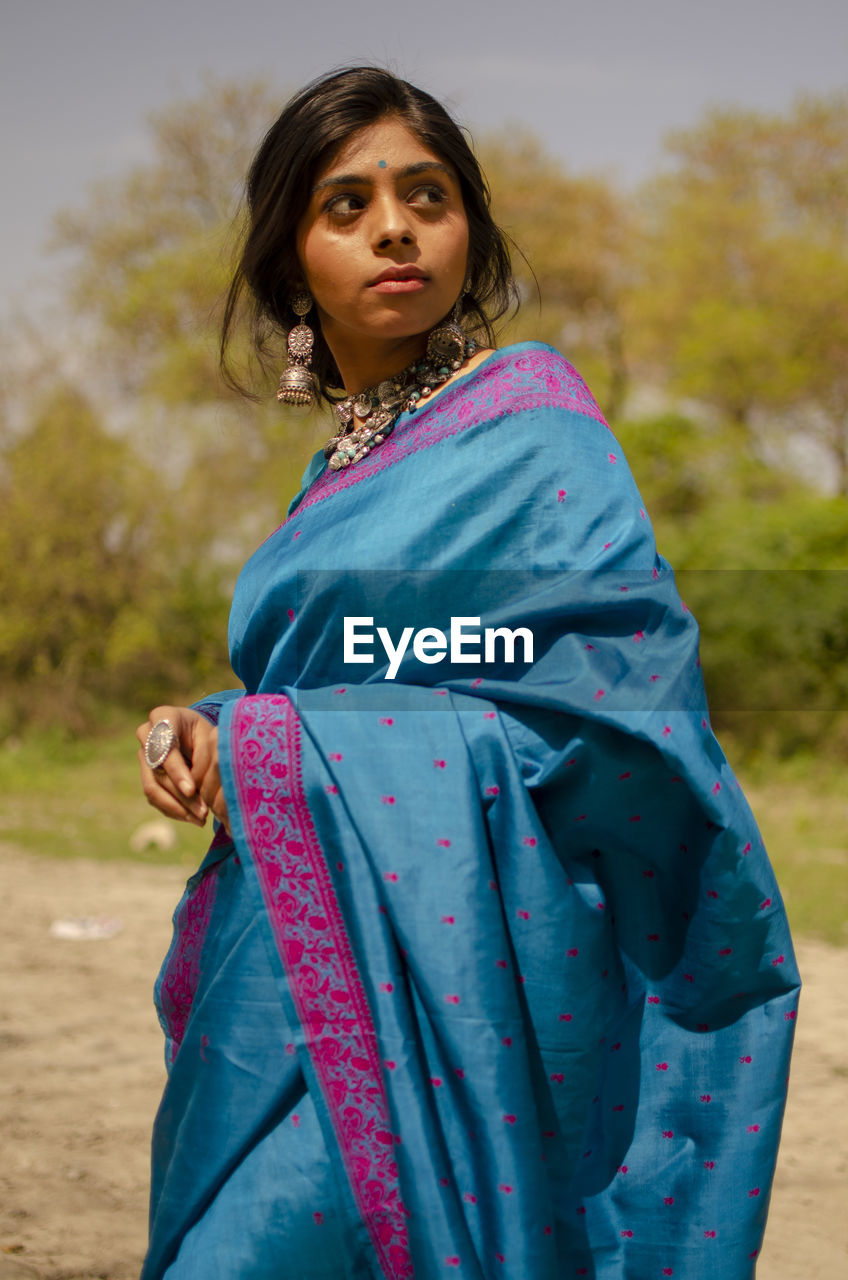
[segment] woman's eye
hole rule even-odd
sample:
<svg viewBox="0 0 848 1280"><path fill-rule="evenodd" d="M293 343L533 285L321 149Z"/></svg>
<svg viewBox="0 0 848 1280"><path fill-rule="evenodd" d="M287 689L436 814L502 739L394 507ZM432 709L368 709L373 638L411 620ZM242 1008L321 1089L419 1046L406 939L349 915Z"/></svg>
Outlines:
<svg viewBox="0 0 848 1280"><path fill-rule="evenodd" d="M427 185L415 189L408 198L410 203L426 206L434 206L442 203L446 200L446 195L443 189L436 185Z"/></svg>
<svg viewBox="0 0 848 1280"><path fill-rule="evenodd" d="M338 195L332 199L325 205L325 209L328 213L342 217L359 211L364 205L362 198L352 194Z"/></svg>

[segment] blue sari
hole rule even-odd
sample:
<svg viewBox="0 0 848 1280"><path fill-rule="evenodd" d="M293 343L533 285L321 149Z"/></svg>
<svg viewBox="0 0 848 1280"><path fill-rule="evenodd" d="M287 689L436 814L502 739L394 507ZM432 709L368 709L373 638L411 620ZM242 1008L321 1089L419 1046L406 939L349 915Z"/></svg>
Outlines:
<svg viewBox="0 0 848 1280"><path fill-rule="evenodd" d="M499 351L398 425L370 458L335 474L316 456L284 523L249 560L237 584L231 619L232 665L246 687L199 704L219 726L219 752L233 840L220 832L176 911L174 941L156 987L170 1073L154 1132L151 1241L142 1280L193 1280L218 1275L248 1280L373 1280L627 1278L753 1275L763 1232L784 1102L799 983L782 905L753 817L711 731L699 666L697 626L678 596L620 449L580 377L552 348L530 342Z"/></svg>

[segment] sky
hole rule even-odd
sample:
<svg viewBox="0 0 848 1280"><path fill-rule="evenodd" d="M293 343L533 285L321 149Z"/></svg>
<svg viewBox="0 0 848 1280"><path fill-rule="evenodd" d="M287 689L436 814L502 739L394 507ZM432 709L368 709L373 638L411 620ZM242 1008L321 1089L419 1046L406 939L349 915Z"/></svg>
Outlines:
<svg viewBox="0 0 848 1280"><path fill-rule="evenodd" d="M380 63L436 94L473 132L488 133L508 124L524 125L572 172L598 171L626 186L647 178L660 162L664 133L694 124L708 107L722 104L783 112L800 92L820 93L848 86L848 1L840 0L553 0L421 0L185 0L0 0L0 320L36 311L55 295L56 266L45 248L55 210L83 205L90 183L126 172L149 157L148 113L199 92L205 75L237 80L263 74L280 87L281 104L292 90L333 66L357 62Z"/></svg>

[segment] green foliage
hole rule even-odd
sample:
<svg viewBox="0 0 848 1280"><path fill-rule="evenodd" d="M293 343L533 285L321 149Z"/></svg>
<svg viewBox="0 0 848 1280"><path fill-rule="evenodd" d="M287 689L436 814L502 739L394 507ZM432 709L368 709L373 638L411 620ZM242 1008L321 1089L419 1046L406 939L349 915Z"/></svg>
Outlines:
<svg viewBox="0 0 848 1280"><path fill-rule="evenodd" d="M669 139L673 168L647 186L643 198L642 236L635 258L634 284L627 297L627 317L635 360L676 391L711 404L725 417L751 430L757 412L793 412L793 425L823 446L832 460L835 486L848 495L848 222L848 92L817 98L801 98L787 117L727 110L712 112L697 128Z"/></svg>
<svg viewBox="0 0 848 1280"><path fill-rule="evenodd" d="M675 567L679 588L701 627L703 665L714 723L730 730L747 751L768 749L775 754L792 754L826 739L837 753L848 754L848 500L825 499L740 449L736 430L700 427L680 416L623 424L618 432L652 515L660 549Z"/></svg>
<svg viewBox="0 0 848 1280"><path fill-rule="evenodd" d="M127 442L108 435L82 397L71 388L57 385L29 429L4 451L0 473L0 592L5 603L0 619L0 736L21 721L62 722L80 731L90 723L98 702L130 697L142 707L162 699L163 688L190 688L195 671L211 671L225 617L220 586L208 568L196 565L173 572L172 540L175 532L173 514L150 500L158 488L154 474L142 464ZM176 633L183 647L175 649L165 638Z"/></svg>
<svg viewBox="0 0 848 1280"><path fill-rule="evenodd" d="M253 147L279 109L279 98L263 80L228 85L211 79L195 101L178 103L150 118L154 161L95 188L88 203L79 211L66 211L56 216L55 247L72 252L71 295L76 309L98 321L104 336L102 355L107 367L126 391L151 394L167 405L216 404L233 399L216 374L216 347L222 300L239 235L241 189Z"/></svg>
<svg viewBox="0 0 848 1280"><path fill-rule="evenodd" d="M72 254L69 299L97 337L95 388L106 405L117 390L124 402L122 433L107 429L88 401L70 385L55 385L48 398L23 395L30 412L17 435L0 448L0 588L7 603L0 618L0 739L20 722L62 723L81 733L89 729L109 702L146 708L234 682L226 663L226 617L236 569L283 516L321 429L306 418L244 403L224 386L217 370L217 335L223 297L239 230L238 201L251 150L279 106L277 96L259 82L236 87L212 82L197 101L172 107L151 120L154 161L96 189L84 209L57 217L56 245Z"/></svg>
<svg viewBox="0 0 848 1280"><path fill-rule="evenodd" d="M617 417L629 387L623 341L621 299L626 270L626 252L632 229L624 201L603 178L568 176L531 135L517 133L485 141L480 157L493 191L493 215L519 248L513 263L522 297L529 304L508 332L510 340L534 338L567 350L570 359L578 364L609 417ZM538 296L539 310L532 305Z"/></svg>

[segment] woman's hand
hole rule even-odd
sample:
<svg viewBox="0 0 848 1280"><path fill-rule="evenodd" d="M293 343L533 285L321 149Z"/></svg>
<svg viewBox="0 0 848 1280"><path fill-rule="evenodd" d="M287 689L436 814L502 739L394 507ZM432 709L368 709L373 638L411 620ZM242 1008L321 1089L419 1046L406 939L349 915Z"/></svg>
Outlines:
<svg viewBox="0 0 848 1280"><path fill-rule="evenodd" d="M186 707L159 706L151 710L149 719L137 728L136 735L140 743L139 758L143 790L148 803L173 820L186 821L203 827L210 809L229 831L228 815L218 770L217 728L198 712ZM176 734L177 741L160 766L153 771L145 761L144 748L151 726L161 719L167 719Z"/></svg>

